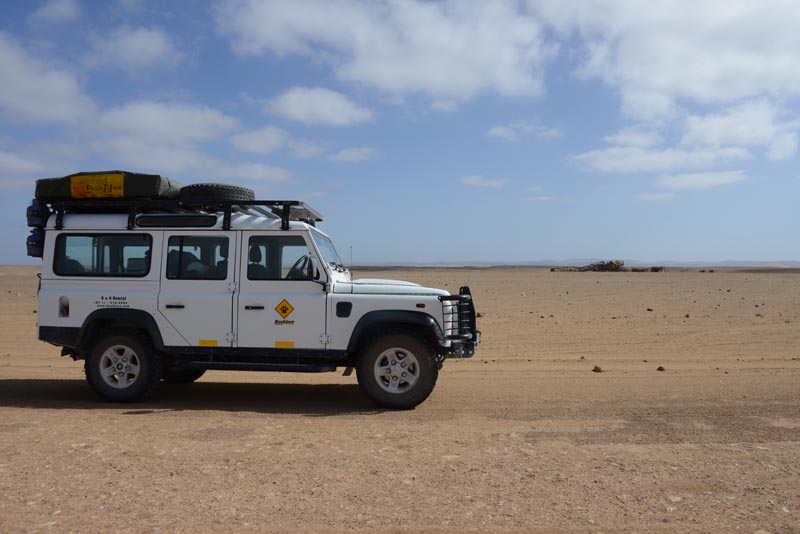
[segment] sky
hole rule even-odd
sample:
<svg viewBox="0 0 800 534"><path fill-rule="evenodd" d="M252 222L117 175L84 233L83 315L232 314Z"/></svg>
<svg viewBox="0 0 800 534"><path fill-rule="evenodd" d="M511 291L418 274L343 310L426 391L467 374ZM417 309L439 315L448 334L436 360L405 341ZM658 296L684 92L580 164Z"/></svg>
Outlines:
<svg viewBox="0 0 800 534"><path fill-rule="evenodd" d="M661 262L800 261L800 171L797 152L800 118L800 5L794 0L679 0L491 1L221 0L217 1L93 0L8 1L0 7L0 216L0 264L37 262L25 256L25 212L38 178L114 169L162 174L183 183L222 182L251 187L260 199L302 199L326 216L320 227L332 236L344 261L356 263L514 263L593 258Z"/></svg>

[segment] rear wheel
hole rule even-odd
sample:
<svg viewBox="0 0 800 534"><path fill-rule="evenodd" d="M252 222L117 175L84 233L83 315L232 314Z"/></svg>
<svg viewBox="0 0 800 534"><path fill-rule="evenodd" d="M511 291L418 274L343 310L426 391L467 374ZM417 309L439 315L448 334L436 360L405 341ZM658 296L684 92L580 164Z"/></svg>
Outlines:
<svg viewBox="0 0 800 534"><path fill-rule="evenodd" d="M359 385L367 397L380 406L395 409L412 409L424 401L431 393L438 377L438 367L435 360L436 355L429 343L410 332L398 332L377 337L366 346L359 356L357 371Z"/></svg>
<svg viewBox="0 0 800 534"><path fill-rule="evenodd" d="M85 362L85 372L88 383L97 394L104 399L113 402L134 402L147 399L154 393L161 379L161 366L159 356L146 336L131 332L106 335L99 339L90 350Z"/></svg>

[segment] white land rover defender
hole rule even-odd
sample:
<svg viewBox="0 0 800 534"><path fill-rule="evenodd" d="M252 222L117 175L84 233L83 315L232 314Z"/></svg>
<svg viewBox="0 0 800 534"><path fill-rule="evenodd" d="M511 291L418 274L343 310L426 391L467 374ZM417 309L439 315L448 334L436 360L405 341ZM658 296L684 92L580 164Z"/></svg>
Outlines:
<svg viewBox="0 0 800 534"><path fill-rule="evenodd" d="M223 184L197 184L184 187L162 176L110 171L101 173L84 173L37 181L36 196L27 212L28 225L33 228L27 242L29 255L43 258L39 295L39 339L62 347L62 355L84 360L87 381L100 397L115 402L140 401L152 395L161 382L192 382L208 370L323 372L343 367L347 376L356 368L359 385L368 398L386 408L411 409L430 396L445 358L471 358L480 339L469 287L462 287L457 295L407 282L370 279L352 280L328 236L315 227L323 218L303 202L290 200L256 200L252 190Z"/></svg>

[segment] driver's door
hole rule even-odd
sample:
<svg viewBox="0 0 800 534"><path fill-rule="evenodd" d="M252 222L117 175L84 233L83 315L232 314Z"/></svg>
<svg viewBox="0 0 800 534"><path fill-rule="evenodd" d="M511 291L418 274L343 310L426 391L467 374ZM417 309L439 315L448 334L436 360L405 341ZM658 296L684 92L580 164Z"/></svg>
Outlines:
<svg viewBox="0 0 800 534"><path fill-rule="evenodd" d="M326 295L320 282L325 282L325 272L320 268L321 281L315 281L309 277L308 258L316 256L306 234L288 231L276 232L243 232L240 260L240 287L236 301L239 347L281 348L290 349L327 349L324 335L326 331Z"/></svg>

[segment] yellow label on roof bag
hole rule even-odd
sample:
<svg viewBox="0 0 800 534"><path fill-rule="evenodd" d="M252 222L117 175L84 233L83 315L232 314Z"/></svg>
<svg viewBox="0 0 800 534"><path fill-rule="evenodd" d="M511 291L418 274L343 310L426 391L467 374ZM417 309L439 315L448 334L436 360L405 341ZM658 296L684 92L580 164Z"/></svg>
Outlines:
<svg viewBox="0 0 800 534"><path fill-rule="evenodd" d="M124 177L122 173L110 173L106 174L90 174L74 176L70 177L70 186L72 198L80 199L87 198L121 198L124 194Z"/></svg>

